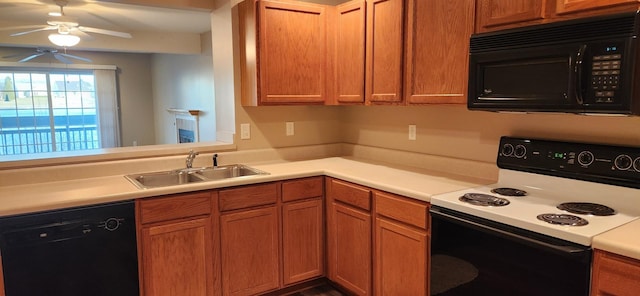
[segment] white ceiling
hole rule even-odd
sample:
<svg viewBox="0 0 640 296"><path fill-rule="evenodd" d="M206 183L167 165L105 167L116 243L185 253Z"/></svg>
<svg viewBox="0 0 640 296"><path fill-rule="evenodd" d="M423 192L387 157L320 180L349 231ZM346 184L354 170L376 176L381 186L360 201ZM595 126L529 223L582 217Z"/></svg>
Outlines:
<svg viewBox="0 0 640 296"><path fill-rule="evenodd" d="M78 48L98 50L107 50L148 52L153 50L141 48L137 49L135 45L143 41L156 43L155 48L161 47L160 41L174 42L194 39L193 36L210 31L210 13L206 11L192 10L182 10L122 4L89 0L68 0L68 4L64 8L65 16L74 19L82 26L132 33L133 37L131 40L90 33L94 40L82 41ZM60 10L53 0L0 0L0 46L51 46L46 37L51 31L33 33L15 37L8 36L14 33L24 31L29 29L1 30L8 27L38 25L47 26L46 21L54 17L47 16L49 12L55 12ZM118 43L117 48L108 48Z"/></svg>

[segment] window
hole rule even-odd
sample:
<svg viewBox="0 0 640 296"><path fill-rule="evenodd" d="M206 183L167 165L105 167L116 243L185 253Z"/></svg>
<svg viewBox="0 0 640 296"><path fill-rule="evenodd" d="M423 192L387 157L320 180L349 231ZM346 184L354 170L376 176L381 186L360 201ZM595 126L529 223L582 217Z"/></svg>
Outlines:
<svg viewBox="0 0 640 296"><path fill-rule="evenodd" d="M111 131L102 130L100 126L100 109L98 99L99 92L93 70L38 70L0 69L0 155L6 155L95 149L104 147L101 133L107 133L112 138L118 135L117 130L110 124Z"/></svg>

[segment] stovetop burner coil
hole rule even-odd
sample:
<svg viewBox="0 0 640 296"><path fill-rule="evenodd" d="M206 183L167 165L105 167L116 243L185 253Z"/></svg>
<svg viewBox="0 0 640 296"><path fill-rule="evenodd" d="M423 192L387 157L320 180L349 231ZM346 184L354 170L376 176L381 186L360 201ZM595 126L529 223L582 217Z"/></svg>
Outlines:
<svg viewBox="0 0 640 296"><path fill-rule="evenodd" d="M609 216L615 214L615 210L611 208L604 205L594 203L582 202L566 202L568 203L563 203L557 206L558 209L567 211L568 212L576 214L581 214L599 216Z"/></svg>
<svg viewBox="0 0 640 296"><path fill-rule="evenodd" d="M496 207L509 205L509 200L502 198L486 194L478 193L467 193L459 198L460 201L480 206L496 206Z"/></svg>
<svg viewBox="0 0 640 296"><path fill-rule="evenodd" d="M580 217L574 215L564 214L555 214L550 213L546 214L537 215L537 219L546 222L557 225L576 226L583 226L588 224L587 220Z"/></svg>
<svg viewBox="0 0 640 296"><path fill-rule="evenodd" d="M527 192L523 190L516 189L514 188L502 187L500 188L496 188L491 190L491 192L502 195L507 196L526 196Z"/></svg>

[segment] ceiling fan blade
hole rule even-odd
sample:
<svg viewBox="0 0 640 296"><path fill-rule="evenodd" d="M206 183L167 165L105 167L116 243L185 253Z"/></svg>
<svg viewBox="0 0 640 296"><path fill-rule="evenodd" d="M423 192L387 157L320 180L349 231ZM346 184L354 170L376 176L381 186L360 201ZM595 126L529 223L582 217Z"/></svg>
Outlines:
<svg viewBox="0 0 640 296"><path fill-rule="evenodd" d="M63 54L60 54L56 53L52 55L59 61L66 64L72 64L72 61L64 57Z"/></svg>
<svg viewBox="0 0 640 296"><path fill-rule="evenodd" d="M20 54L16 54L4 56L1 58L5 59L9 59L22 56L29 55L24 53L18 53Z"/></svg>
<svg viewBox="0 0 640 296"><path fill-rule="evenodd" d="M46 53L37 53L22 59L18 61L19 63L26 62L40 56L44 55Z"/></svg>
<svg viewBox="0 0 640 296"><path fill-rule="evenodd" d="M31 33L42 31L52 30L56 30L58 28L55 26L45 26L47 27L42 27L39 29L32 30L21 32L11 34L9 35L13 37L15 36L19 36Z"/></svg>
<svg viewBox="0 0 640 296"><path fill-rule="evenodd" d="M70 33L79 37L84 40L93 40L96 39L92 36L84 32L77 28L72 28L70 31Z"/></svg>
<svg viewBox="0 0 640 296"><path fill-rule="evenodd" d="M92 62L92 60L87 58L77 56L63 53L59 53L55 55L58 55L69 58L80 60L86 62Z"/></svg>
<svg viewBox="0 0 640 296"><path fill-rule="evenodd" d="M81 31L107 35L124 38L132 38L132 35L128 33L115 31L96 28L80 26L77 28Z"/></svg>
<svg viewBox="0 0 640 296"><path fill-rule="evenodd" d="M41 28L44 26L42 25L25 25L23 26L16 26L4 27L0 27L0 31L15 30L19 30L32 29Z"/></svg>

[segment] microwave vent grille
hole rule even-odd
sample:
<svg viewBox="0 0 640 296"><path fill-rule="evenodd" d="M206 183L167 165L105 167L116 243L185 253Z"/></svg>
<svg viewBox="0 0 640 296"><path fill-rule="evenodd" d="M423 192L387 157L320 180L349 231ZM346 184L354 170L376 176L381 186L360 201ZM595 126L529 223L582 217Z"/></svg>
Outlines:
<svg viewBox="0 0 640 296"><path fill-rule="evenodd" d="M547 24L487 33L476 34L471 37L470 44L470 52L477 52L491 50L508 49L522 47L529 47L537 45L547 45L557 43L565 43L569 40L573 40L577 41L608 38L613 38L622 36L627 37L637 36L638 14L634 12L615 16L592 18L587 20L569 21Z"/></svg>

